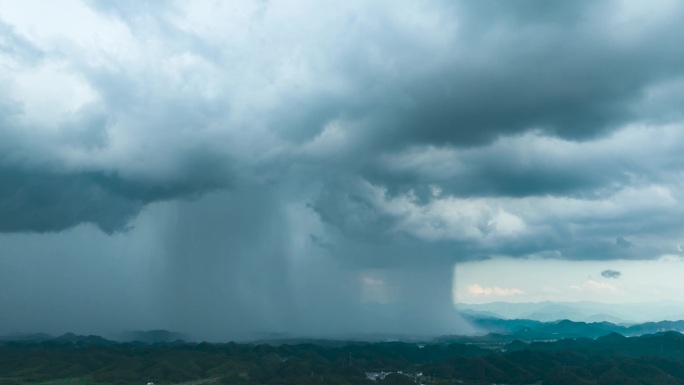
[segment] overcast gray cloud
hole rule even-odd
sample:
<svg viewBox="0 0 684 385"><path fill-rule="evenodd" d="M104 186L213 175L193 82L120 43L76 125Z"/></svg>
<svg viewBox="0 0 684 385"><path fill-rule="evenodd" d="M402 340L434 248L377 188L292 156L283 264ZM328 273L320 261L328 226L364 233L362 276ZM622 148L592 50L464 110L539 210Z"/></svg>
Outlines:
<svg viewBox="0 0 684 385"><path fill-rule="evenodd" d="M2 249L0 264L15 263L28 244L49 238L80 260L95 250L72 240L85 232L117 245L111 247L151 265L144 273L121 270L121 277L135 276L146 295L135 304L154 303L138 324L204 332L208 338L225 338L266 331L341 333L375 331L440 333L463 327L449 305L452 263L495 256L578 259L651 259L679 253L684 168L681 102L684 78L683 5L672 1L651 5L627 1L554 3L542 2L347 2L331 5L306 0L260 3L63 1L47 4L0 2L0 196L0 245L24 245ZM48 303L38 285L16 303ZM36 251L49 267L62 257L46 248ZM100 285L102 300L127 307ZM12 281L15 289L36 284L24 269L25 281ZM15 330L21 323L5 323L0 330ZM14 309L29 319L33 309ZM114 322L101 329L113 330L122 324ZM101 266L113 263L108 252ZM86 315L81 324L97 324ZM134 238L136 247L123 246Z"/></svg>

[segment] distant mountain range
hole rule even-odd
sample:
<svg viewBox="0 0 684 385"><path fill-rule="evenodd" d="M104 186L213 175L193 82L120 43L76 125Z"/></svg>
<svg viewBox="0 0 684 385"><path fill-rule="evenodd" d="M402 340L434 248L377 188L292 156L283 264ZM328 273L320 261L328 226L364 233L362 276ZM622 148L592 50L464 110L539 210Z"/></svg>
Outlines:
<svg viewBox="0 0 684 385"><path fill-rule="evenodd" d="M565 320L550 322L544 322L524 319L508 320L490 317L466 316L465 318L474 326L482 331L480 336L442 337L438 340L455 342L460 341L482 341L497 340L510 341L514 340L531 341L556 340L567 338L597 338L616 333L626 336L637 336L665 332L684 332L684 321L664 321L635 324L627 326L606 322L580 322Z"/></svg>
<svg viewBox="0 0 684 385"><path fill-rule="evenodd" d="M502 319L488 315L470 314L463 317L481 333L475 335L455 335L420 339L414 336L381 336L370 335L365 338L348 339L275 338L252 341L253 344L287 345L312 344L323 346L344 346L350 343L371 343L383 341L401 341L409 343L473 343L481 345L494 345L517 340L530 342L537 341L552 341L569 338L589 338L593 339L616 333L627 337L666 332L684 332L684 320L651 322L627 325L608 322L581 322L566 320L547 322L525 319ZM68 333L55 337L43 333L27 334L12 334L0 338L0 342L21 343L31 343L53 345L96 346L111 346L119 344L146 345L163 344L168 345L191 344L184 334L161 330L122 333L122 337L115 341L94 335L84 336Z"/></svg>
<svg viewBox="0 0 684 385"><path fill-rule="evenodd" d="M131 331L122 333L114 339L118 341L137 341L152 344L157 343L174 342L180 340L189 342L190 338L187 334L165 330L151 330L149 331Z"/></svg>
<svg viewBox="0 0 684 385"><path fill-rule="evenodd" d="M14 333L4 336L0 336L0 341L24 343L44 343L62 345L71 345L88 346L92 345L101 346L111 346L120 343L146 344L169 343L188 341L187 335L180 333L163 330L153 330L151 331L133 331L121 333L114 338L108 339L98 336L91 335L85 336L72 333L67 333L56 337L43 333Z"/></svg>
<svg viewBox="0 0 684 385"><path fill-rule="evenodd" d="M458 304L456 308L464 314L507 319L526 319L547 322L556 321L564 319L583 322L600 322L605 321L617 324L629 324L649 322L655 322L663 320L679 320L684 319L684 302L668 301L633 303L623 303L615 304L585 301L579 302L557 302L543 301L545 302L525 303L496 302L481 304Z"/></svg>

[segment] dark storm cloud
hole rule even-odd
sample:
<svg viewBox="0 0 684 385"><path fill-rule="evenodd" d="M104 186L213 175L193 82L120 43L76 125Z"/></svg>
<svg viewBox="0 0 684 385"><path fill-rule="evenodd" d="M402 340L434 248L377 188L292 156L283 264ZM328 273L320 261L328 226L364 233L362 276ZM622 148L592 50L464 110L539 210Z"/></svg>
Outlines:
<svg viewBox="0 0 684 385"><path fill-rule="evenodd" d="M573 259L652 259L668 253L682 230L684 187L679 181L684 166L680 84L684 76L682 4L645 5L625 2L348 2L331 4L299 2L206 3L90 2L80 10L84 22L69 27L7 19L0 26L0 77L0 228L3 238L57 236L56 245L82 236L93 223L105 232L121 254L138 257L150 279L137 278L153 307L150 326L198 333L216 339L263 331L334 333L383 330L391 319L395 332L447 332L464 326L451 307L452 263L497 255ZM27 300L47 305L50 297L37 287ZM12 259L24 249L18 246L3 256ZM119 297L101 294L105 302L118 303ZM42 249L44 258L64 258ZM84 314L82 324L101 319ZM127 249L130 239L140 244Z"/></svg>
<svg viewBox="0 0 684 385"><path fill-rule="evenodd" d="M540 195L591 197L613 192L630 182L629 172L641 172L643 166L629 159L618 159L606 156L601 148L594 151L566 142L551 140L547 137L526 136L511 140L500 141L488 146L464 150L452 148L418 147L397 156L390 156L366 168L365 176L370 180L388 187L391 193L404 193L412 188L421 198L430 198L429 185L438 184L444 193L464 197L495 196L522 197ZM544 148L539 147L543 142Z"/></svg>
<svg viewBox="0 0 684 385"><path fill-rule="evenodd" d="M108 177L85 174L63 174L40 171L35 172L13 169L0 169L0 177L3 181L0 190L0 232L46 232L63 230L80 224L89 222L97 224L103 231L108 232L123 229L142 207L145 202L127 199L111 193L107 185Z"/></svg>
<svg viewBox="0 0 684 385"><path fill-rule="evenodd" d="M419 9L429 14L438 10L441 15L434 20L442 30L433 37L443 40L438 43L423 41L417 34L421 32L435 33L427 28L412 30L389 18L379 20L388 24L388 31L361 37L370 27L360 16L343 25L332 25L332 29L345 26L347 36L330 36L324 31L320 40L311 40L315 50L324 60L337 60L332 74L357 91L368 90L350 97L327 92L301 92L295 89L287 90L289 97L270 124L279 123L279 133L293 140L309 139L320 133L326 124L337 119L370 126L363 135L381 147L425 143L467 146L487 143L502 135L509 135L534 129L569 139L587 139L618 127L625 122L653 117L639 115L635 110L649 87L681 76L684 54L675 36L684 29L675 19L645 20L648 24L637 31L619 31L618 21L597 17L603 12L617 12L624 4L615 2L599 5L589 2L576 2L570 5L530 1L523 5L493 2L471 3L443 2L437 7ZM103 12L114 14L130 23L142 15L169 14L149 5L107 5L95 2ZM185 33L182 47L201 54L205 52L191 31ZM167 17L156 17L157 21L172 29ZM373 52L381 52L388 60L378 62ZM287 46L278 48L289 54Z"/></svg>
<svg viewBox="0 0 684 385"><path fill-rule="evenodd" d="M93 223L106 233L111 233L127 229L129 223L145 205L155 201L183 198L188 199L217 187L208 184L201 180L179 183L168 182L163 184L124 179L115 173L93 172L71 173L52 172L41 170L24 170L13 168L0 168L0 178L3 182L0 186L0 232L54 232L70 228L82 223Z"/></svg>
<svg viewBox="0 0 684 385"><path fill-rule="evenodd" d="M614 278L616 279L620 277L621 276L621 272L619 271L608 269L601 272L601 275L606 278Z"/></svg>
<svg viewBox="0 0 684 385"><path fill-rule="evenodd" d="M440 181L445 193L466 196L592 195L610 192L631 182L627 173L633 169L606 159L595 167L579 168L577 162L547 163L542 158L528 163L524 142L517 152L499 146L503 153L476 150L506 135L533 132L574 140L584 140L608 133L628 121L652 120L639 106L650 87L684 75L684 55L676 37L683 27L671 17L645 18L637 30L619 32L619 17L605 19L596 15L625 6L620 3L577 2L570 5L527 2L523 5L492 2L476 3L443 3L419 8L435 26L406 27L401 19L388 16L379 20L389 28L361 38L372 26L360 15L344 24L337 20L318 38L300 35L303 54L319 54L318 61L296 56L286 46L275 51L251 48L256 69L268 64L275 53L309 68L311 80L345 84L341 91L318 84L304 88L296 86L277 91L286 94L266 111L235 121L237 95L220 89L221 99L198 95L199 88L188 94L165 82L164 72L154 66L139 70L122 67L91 67L78 62L71 63L100 95L103 110L114 124L157 137L160 144L149 144L166 159L184 151L182 132L193 132L187 140L203 142L206 129L217 124L229 127L256 125L294 145L311 143L337 121L351 142L344 164L336 163L332 173L359 173L395 192L415 191L419 198L429 197L428 186L409 172L379 167L375 155L400 153L419 145L467 147L474 149L460 160L465 166L462 172ZM207 55L212 49L193 30L183 29L173 23L183 12L151 3L124 3L114 6L99 2L91 2L98 11L125 21L136 33L141 31L140 19L153 20L161 27L142 30L144 45L154 39L166 39L171 54L200 54L214 72L231 61L235 48L215 46L218 55ZM238 87L259 96L260 79L252 83L241 81ZM277 68L267 67L263 76L272 84L280 75ZM273 167L297 163L302 159L281 157ZM260 23L270 15L266 5L252 21ZM180 170L180 178L192 179L193 169ZM238 80L217 78L220 88ZM12 31L11 43L27 40ZM255 152L268 153L268 145L257 145ZM149 164L149 173L167 164ZM347 36L334 35L335 30L348 30ZM250 68L238 69L249 80ZM172 148L161 147L168 140ZM122 163L113 168L128 168Z"/></svg>
<svg viewBox="0 0 684 385"><path fill-rule="evenodd" d="M372 196L368 196L368 191L364 191L365 186L359 185L358 181L354 180L330 180L319 195L308 206L319 215L324 222L331 223L345 235L357 239L364 239L381 241L384 234L390 231L396 220L394 215L387 213L383 213L374 201Z"/></svg>
<svg viewBox="0 0 684 385"><path fill-rule="evenodd" d="M69 64L98 95L99 100L82 109L81 115L64 122L57 142L82 151L114 151L116 162L79 170L45 171L36 166L20 168L11 163L2 170L18 182L4 185L5 211L33 213L24 217L6 216L3 231L56 231L84 222L95 223L107 232L123 229L142 207L155 201L194 197L217 188L264 183L277 190L301 178L318 181L313 194L303 197L321 220L344 237L371 242L393 242L404 236L417 242L434 241L453 242L453 259L496 252L519 255L556 250L570 258L638 257L639 250L621 251L610 245L615 221L608 220L599 237L582 243L559 223L499 240L494 222L498 203L484 202L480 208L487 212L454 224L430 211L431 204L450 197L562 197L593 200L607 199L624 189L662 182L671 176L654 170L676 170L680 167L667 148L651 159L637 162L628 150L618 151L605 144L613 141L609 133L628 121L653 121L649 108L639 108L650 89L681 75L682 52L673 37L682 26L663 14L642 18L630 31L619 31L620 17L597 17L612 8L638 18L638 10L624 10L624 3L597 5L588 1L569 4L526 3L522 8L507 3L443 3L415 8L426 17L413 26L392 14L378 20L389 28L370 35L365 33L375 28L360 13L343 22L323 14L330 27L318 36L306 36L307 28L287 32L301 39L299 56L275 37L262 47L223 45L177 23L182 11L149 3L108 4L91 2L98 11L123 22L140 37L143 48L157 40L168 55L199 55L208 71L206 79L198 76L198 67L175 69L173 62L128 67L116 61L107 66L93 66L75 59ZM278 61L306 69L295 82L283 82ZM250 22L268 31L265 21L273 14L272 6L260 6ZM19 136L14 152L31 149L31 141ZM232 65L231 59L252 63L259 76L243 65ZM8 26L13 42L30 43ZM576 219L574 223L598 223L591 216ZM235 166L239 169L241 183L232 183ZM418 211L427 225L410 221ZM13 119L15 137L24 124ZM215 83L214 97L201 92ZM402 208L397 201L409 196L410 205ZM194 161L196 154L208 154L206 160ZM42 180L38 189L27 181ZM235 55L242 48L250 57ZM117 139L130 147L116 147Z"/></svg>
<svg viewBox="0 0 684 385"><path fill-rule="evenodd" d="M638 115L634 109L651 85L681 76L684 54L675 36L683 29L673 18L641 30L637 38L630 39L628 32L620 32L606 20L597 17L598 12L610 11L602 6L589 2L577 2L570 5L529 2L525 8L531 12L521 12L517 3L485 2L476 4L452 3L444 8L445 25L459 31L450 36L447 52L434 62L429 55L420 58L428 65L436 66L438 70L409 78L377 75L369 78L369 87L377 91L365 98L366 106L358 119L370 119L383 141L399 146L409 143L450 144L458 146L485 144L501 136L537 129L549 134L575 140L588 139L607 132L628 121L652 118ZM362 56L354 60L364 61Z"/></svg>

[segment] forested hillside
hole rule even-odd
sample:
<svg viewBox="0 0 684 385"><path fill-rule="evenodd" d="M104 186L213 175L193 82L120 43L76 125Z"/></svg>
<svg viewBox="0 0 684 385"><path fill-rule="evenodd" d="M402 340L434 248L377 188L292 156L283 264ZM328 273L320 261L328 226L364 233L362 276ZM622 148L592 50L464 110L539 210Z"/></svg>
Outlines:
<svg viewBox="0 0 684 385"><path fill-rule="evenodd" d="M528 343L513 341L494 349L459 343L422 345L396 342L370 343L301 344L297 345L187 343L180 341L165 344L117 343L97 337L65 336L41 342L19 341L0 343L0 385L61 383L90 384L143 384L149 382L168 384L199 379L216 378L219 383L234 385L280 384L285 385L341 384L364 384L383 383L389 385L408 383L463 384L684 384L684 337L678 333L670 332L629 338L614 334L595 339L582 338ZM393 372L374 382L368 378L368 373Z"/></svg>

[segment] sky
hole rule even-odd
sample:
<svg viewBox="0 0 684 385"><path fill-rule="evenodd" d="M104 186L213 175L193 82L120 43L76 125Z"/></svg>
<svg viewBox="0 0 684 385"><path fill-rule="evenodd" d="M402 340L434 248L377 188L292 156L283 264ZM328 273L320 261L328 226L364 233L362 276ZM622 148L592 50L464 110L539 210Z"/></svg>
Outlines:
<svg viewBox="0 0 684 385"><path fill-rule="evenodd" d="M677 1L518 1L250 1L0 1L0 309L0 334L25 331L95 333L156 329L178 330L206 340L244 339L265 335L347 336L374 333L430 335L469 332L470 328L454 309L453 298L479 303L502 293L517 299L581 300L593 289L614 287L620 295L602 292L597 298L607 301L658 300L675 294L643 290L656 282L677 290L668 277L682 255L684 200L684 44L684 4ZM543 276L556 276L561 294L545 293Z"/></svg>
<svg viewBox="0 0 684 385"><path fill-rule="evenodd" d="M576 302L585 301L618 304L652 302L681 302L684 285L681 278L684 274L684 260L679 256L670 255L648 260L597 260L578 262L572 260L554 259L520 259L497 257L485 261L460 263L455 267L454 284L454 302L461 304L479 304L499 301L517 303L552 301L557 302Z"/></svg>

